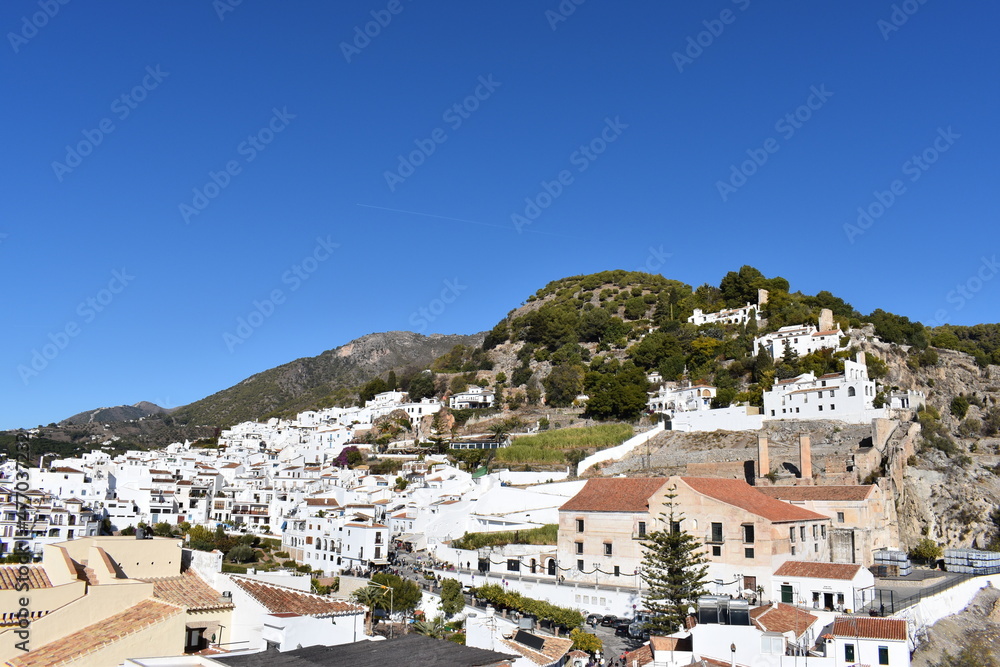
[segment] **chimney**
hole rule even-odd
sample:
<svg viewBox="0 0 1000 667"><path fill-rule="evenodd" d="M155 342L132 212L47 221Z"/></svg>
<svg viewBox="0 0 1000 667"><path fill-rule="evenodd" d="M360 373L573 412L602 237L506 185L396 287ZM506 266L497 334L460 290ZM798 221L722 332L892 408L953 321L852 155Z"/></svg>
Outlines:
<svg viewBox="0 0 1000 667"><path fill-rule="evenodd" d="M766 475L770 472L768 448L768 438L763 436L758 436L758 477L762 477Z"/></svg>
<svg viewBox="0 0 1000 667"><path fill-rule="evenodd" d="M802 479L812 479L811 449L810 436L806 435L799 435L799 442L800 472Z"/></svg>

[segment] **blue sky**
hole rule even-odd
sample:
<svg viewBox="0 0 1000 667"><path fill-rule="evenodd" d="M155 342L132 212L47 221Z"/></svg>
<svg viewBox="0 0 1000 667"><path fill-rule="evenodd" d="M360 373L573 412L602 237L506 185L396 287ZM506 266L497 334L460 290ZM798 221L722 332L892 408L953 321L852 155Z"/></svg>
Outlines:
<svg viewBox="0 0 1000 667"><path fill-rule="evenodd" d="M254 373L379 330L470 333L488 328L551 279L609 269L644 268L698 286L748 263L808 294L829 289L865 313L880 307L924 322L997 322L997 204L999 9L995 3L892 2L772 3L750 0L702 2L301 2L76 2L9 0L1 5L4 148L0 169L0 269L3 278L0 429L48 423L85 409L150 400L172 408L204 397Z"/></svg>

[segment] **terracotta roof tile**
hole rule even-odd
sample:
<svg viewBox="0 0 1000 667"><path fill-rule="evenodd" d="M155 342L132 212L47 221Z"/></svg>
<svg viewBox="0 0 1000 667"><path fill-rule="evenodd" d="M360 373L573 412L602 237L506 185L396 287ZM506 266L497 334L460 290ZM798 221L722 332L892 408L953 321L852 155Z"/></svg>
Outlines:
<svg viewBox="0 0 1000 667"><path fill-rule="evenodd" d="M176 577L145 579L154 585L154 597L168 603L180 606L190 610L203 610L226 609L234 607L231 599L224 601L220 601L220 593L211 587L192 570L188 570L185 574Z"/></svg>
<svg viewBox="0 0 1000 667"><path fill-rule="evenodd" d="M626 656L626 664L630 666L635 665L641 667L645 665L652 664L653 660L653 656L651 647L649 643L647 643L637 649L627 653Z"/></svg>
<svg viewBox="0 0 1000 667"><path fill-rule="evenodd" d="M263 606L271 613L294 613L310 616L322 616L339 615L364 612L364 607L341 600L337 600L293 589L236 576L231 576L234 583Z"/></svg>
<svg viewBox="0 0 1000 667"><path fill-rule="evenodd" d="M511 639L501 639L503 644L535 663L541 665L548 665L566 655L574 643L570 639L539 635L533 635L544 642L538 651Z"/></svg>
<svg viewBox="0 0 1000 667"><path fill-rule="evenodd" d="M693 651L692 639L690 636L681 638L660 636L651 636L650 643L654 651Z"/></svg>
<svg viewBox="0 0 1000 667"><path fill-rule="evenodd" d="M647 512L649 498L657 492L667 481L663 478L590 478L581 490L561 507L561 511Z"/></svg>
<svg viewBox="0 0 1000 667"><path fill-rule="evenodd" d="M17 565L0 567L0 590L14 590L19 583L27 583L29 589L51 588L52 585L45 571L42 567L34 566L29 566L27 575L19 577L18 571L21 566Z"/></svg>
<svg viewBox="0 0 1000 667"><path fill-rule="evenodd" d="M854 578L861 568L859 564L810 562L801 561L785 561L775 572L775 577L803 577L824 579L849 580Z"/></svg>
<svg viewBox="0 0 1000 667"><path fill-rule="evenodd" d="M28 653L12 660L8 664L14 667L53 667L74 662L83 656L105 648L109 645L135 633L142 631L175 615L185 613L181 608L152 600L145 600L119 613L64 637L58 640L33 649Z"/></svg>
<svg viewBox="0 0 1000 667"><path fill-rule="evenodd" d="M833 501L863 501L870 497L874 490L874 485L830 485L828 486L789 486L757 487L760 492L770 497L787 501L804 501L808 500Z"/></svg>
<svg viewBox="0 0 1000 667"><path fill-rule="evenodd" d="M765 495L742 480L713 478L681 477L682 481L697 492L733 506L739 507L773 522L803 521L810 520L829 520L829 517L780 501Z"/></svg>
<svg viewBox="0 0 1000 667"><path fill-rule="evenodd" d="M766 606L754 608L750 612L751 619L762 631L779 633L792 632L796 638L802 636L819 618L788 604L778 603L774 606Z"/></svg>
<svg viewBox="0 0 1000 667"><path fill-rule="evenodd" d="M900 619L876 618L864 616L842 616L835 619L831 633L836 636L905 641L907 638L907 621Z"/></svg>

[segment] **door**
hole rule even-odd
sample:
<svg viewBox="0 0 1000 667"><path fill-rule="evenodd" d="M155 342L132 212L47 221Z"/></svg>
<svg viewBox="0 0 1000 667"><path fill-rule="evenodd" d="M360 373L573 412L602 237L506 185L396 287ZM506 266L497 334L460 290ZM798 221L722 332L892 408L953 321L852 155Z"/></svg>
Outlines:
<svg viewBox="0 0 1000 667"><path fill-rule="evenodd" d="M548 562L547 571L549 576L556 576L556 563L555 559L550 559Z"/></svg>
<svg viewBox="0 0 1000 667"><path fill-rule="evenodd" d="M781 602L788 604L793 604L793 590L791 585L782 585L780 589L781 597Z"/></svg>
<svg viewBox="0 0 1000 667"><path fill-rule="evenodd" d="M833 610L834 606L834 593L824 593L824 608L828 610Z"/></svg>

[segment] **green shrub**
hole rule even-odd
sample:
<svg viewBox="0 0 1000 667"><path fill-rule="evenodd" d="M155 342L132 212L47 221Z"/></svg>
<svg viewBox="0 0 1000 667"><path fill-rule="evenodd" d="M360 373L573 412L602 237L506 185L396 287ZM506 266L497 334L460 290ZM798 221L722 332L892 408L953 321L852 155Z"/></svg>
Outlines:
<svg viewBox="0 0 1000 667"><path fill-rule="evenodd" d="M509 544L522 544L553 545L557 544L558 524L548 524L542 527L524 530L482 533L467 533L460 538L452 542L452 548L474 550L482 547L503 546Z"/></svg>

